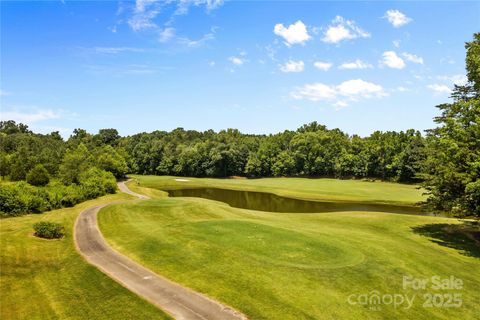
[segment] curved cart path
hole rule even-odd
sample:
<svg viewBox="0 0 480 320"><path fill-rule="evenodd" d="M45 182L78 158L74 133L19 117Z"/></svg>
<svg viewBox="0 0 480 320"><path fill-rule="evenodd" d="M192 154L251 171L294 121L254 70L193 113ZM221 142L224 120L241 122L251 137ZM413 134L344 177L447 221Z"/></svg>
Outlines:
<svg viewBox="0 0 480 320"><path fill-rule="evenodd" d="M120 203L124 201L117 201L101 205L93 206L81 212L78 217L74 229L74 238L77 249L88 262L130 290L176 318L180 320L200 319L205 320L216 319L220 320L237 319L247 319L244 315L201 294L173 282L151 271L114 250L107 244L100 231L97 224L97 214L100 209L111 204ZM124 182L119 182L118 186L121 191L143 199L148 199L148 197L135 193L128 189Z"/></svg>

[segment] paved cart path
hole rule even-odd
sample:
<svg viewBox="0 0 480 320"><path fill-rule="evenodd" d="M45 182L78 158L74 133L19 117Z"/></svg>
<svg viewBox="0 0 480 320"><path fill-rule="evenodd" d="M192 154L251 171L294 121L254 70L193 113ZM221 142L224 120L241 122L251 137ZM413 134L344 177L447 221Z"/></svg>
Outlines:
<svg viewBox="0 0 480 320"><path fill-rule="evenodd" d="M135 293L171 315L178 320L187 320L194 319L210 320L248 319L244 315L203 295L169 280L151 271L116 251L108 245L98 227L97 220L97 214L100 209L109 205L123 202L116 201L105 204L93 206L81 212L77 219L74 230L74 237L77 249L84 258L90 263L131 291ZM121 191L143 199L147 199L149 197L135 193L128 189L124 182L119 182L118 186Z"/></svg>

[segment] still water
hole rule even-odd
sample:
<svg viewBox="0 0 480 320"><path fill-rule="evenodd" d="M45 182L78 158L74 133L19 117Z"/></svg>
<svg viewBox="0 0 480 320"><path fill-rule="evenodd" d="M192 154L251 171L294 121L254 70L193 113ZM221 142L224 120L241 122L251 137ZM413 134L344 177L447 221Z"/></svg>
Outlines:
<svg viewBox="0 0 480 320"><path fill-rule="evenodd" d="M345 211L371 211L422 215L421 209L417 207L397 205L377 204L370 204L350 202L311 201L284 197L269 193L242 191L214 188L193 188L189 189L165 190L172 197L196 197L209 199L223 202L228 204L233 207L255 210L273 212L308 213Z"/></svg>

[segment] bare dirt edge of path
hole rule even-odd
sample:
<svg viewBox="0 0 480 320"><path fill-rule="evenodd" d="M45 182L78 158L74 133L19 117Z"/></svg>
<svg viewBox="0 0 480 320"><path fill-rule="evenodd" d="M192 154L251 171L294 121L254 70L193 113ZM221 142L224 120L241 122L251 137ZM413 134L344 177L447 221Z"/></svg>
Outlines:
<svg viewBox="0 0 480 320"><path fill-rule="evenodd" d="M113 204L123 203L126 201L113 201L102 205L96 205L83 210L77 218L74 228L74 240L77 251L84 257L86 261L128 289L179 320L226 320L230 319L235 320L241 319L246 320L246 316L237 311L218 302L202 294L173 282L162 276L144 267L118 252L108 245L97 225L97 214L100 209ZM123 182L119 182L118 186L121 191L142 199L149 199L149 197L132 192Z"/></svg>

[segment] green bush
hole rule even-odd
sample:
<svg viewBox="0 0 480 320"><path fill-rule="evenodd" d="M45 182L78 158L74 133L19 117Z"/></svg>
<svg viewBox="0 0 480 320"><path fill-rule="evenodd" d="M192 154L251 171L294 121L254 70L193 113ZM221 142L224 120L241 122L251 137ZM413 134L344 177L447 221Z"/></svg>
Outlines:
<svg viewBox="0 0 480 320"><path fill-rule="evenodd" d="M12 183L4 183L0 185L0 216L16 216L28 213L38 213L49 210L56 209L63 207L71 207L83 201L96 198L104 195L108 193L115 193L117 188L115 178L112 173L93 167L80 174L79 180L79 184L74 184L66 185L54 180L47 185L40 187L36 187L23 181Z"/></svg>
<svg viewBox="0 0 480 320"><path fill-rule="evenodd" d="M91 199L103 195L107 193L115 193L116 189L116 180L114 176L111 172L107 172L103 170L94 167L89 169L85 172L80 175L80 185L82 188L82 193L87 199Z"/></svg>
<svg viewBox="0 0 480 320"><path fill-rule="evenodd" d="M62 238L64 235L65 230L63 226L61 224L52 222L42 221L41 222L35 223L33 226L35 232L35 236L48 239Z"/></svg>
<svg viewBox="0 0 480 320"><path fill-rule="evenodd" d="M26 176L26 181L30 184L36 186L44 186L48 184L50 179L48 172L45 167L41 164L36 165L33 169L31 169Z"/></svg>

